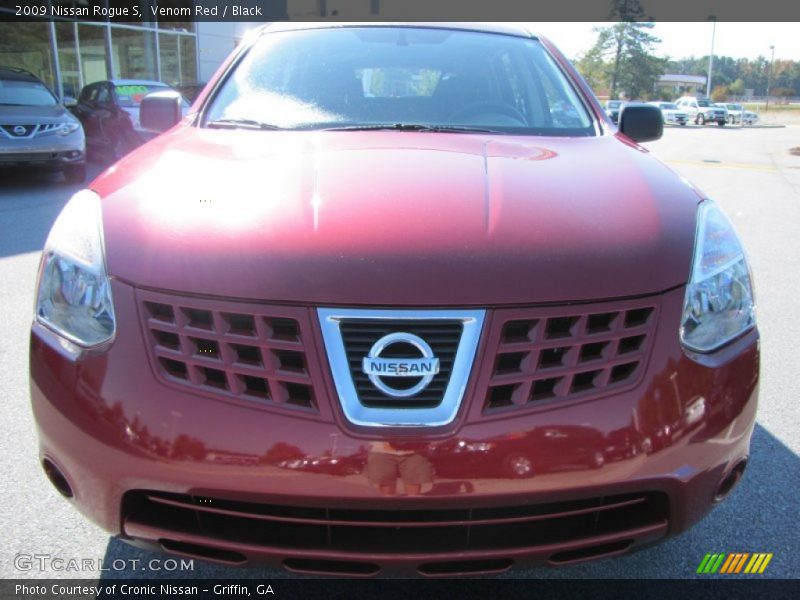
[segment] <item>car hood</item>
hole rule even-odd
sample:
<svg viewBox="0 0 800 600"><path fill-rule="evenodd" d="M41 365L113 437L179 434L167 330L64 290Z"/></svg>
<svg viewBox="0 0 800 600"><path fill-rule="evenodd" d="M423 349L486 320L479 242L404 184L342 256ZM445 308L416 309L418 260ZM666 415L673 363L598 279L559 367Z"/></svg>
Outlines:
<svg viewBox="0 0 800 600"><path fill-rule="evenodd" d="M110 274L139 286L223 297L321 304L416 305L423 306L512 304L625 297L662 291L683 284L688 278L695 231L697 192L644 150L621 137L547 138L413 132L264 132L207 130L182 126L144 146L97 179L92 187L102 196L107 263Z"/></svg>
<svg viewBox="0 0 800 600"><path fill-rule="evenodd" d="M67 121L75 121L74 116L62 105L54 106L0 106L0 124L16 124L28 125L34 123L61 123Z"/></svg>

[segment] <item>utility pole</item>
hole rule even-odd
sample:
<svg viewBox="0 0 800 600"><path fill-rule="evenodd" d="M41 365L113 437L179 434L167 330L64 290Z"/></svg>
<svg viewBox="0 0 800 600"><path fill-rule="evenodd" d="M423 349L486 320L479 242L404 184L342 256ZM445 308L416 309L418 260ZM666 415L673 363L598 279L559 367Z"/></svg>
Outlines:
<svg viewBox="0 0 800 600"><path fill-rule="evenodd" d="M709 18L712 22L712 29L711 52L709 58L708 73L707 82L706 97L711 97L712 73L713 66L714 48L715 36L716 22L716 18L713 14Z"/></svg>
<svg viewBox="0 0 800 600"><path fill-rule="evenodd" d="M766 103L765 112L768 112L769 104L770 89L771 85L771 80L774 58L774 52L775 46L771 44L770 48L771 52L771 56L768 73L768 77L766 93Z"/></svg>

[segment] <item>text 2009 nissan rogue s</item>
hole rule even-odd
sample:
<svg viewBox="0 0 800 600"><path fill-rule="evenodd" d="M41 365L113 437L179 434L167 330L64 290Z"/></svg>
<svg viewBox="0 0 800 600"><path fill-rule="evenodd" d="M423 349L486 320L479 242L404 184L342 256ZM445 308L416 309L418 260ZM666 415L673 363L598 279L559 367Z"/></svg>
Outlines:
<svg viewBox="0 0 800 600"><path fill-rule="evenodd" d="M31 390L45 472L82 513L114 535L137 545L232 564L273 563L296 572L359 576L408 570L427 576L498 572L525 561L559 565L625 553L690 528L732 489L745 469L756 412L759 354L751 277L742 246L721 209L637 145L661 136L662 118L655 106L627 105L616 130L578 73L547 40L498 25L271 25L246 41L220 69L187 116L180 120L179 99L168 93L145 98L141 121L170 130L113 166L71 199L52 227L41 261L30 352Z"/></svg>

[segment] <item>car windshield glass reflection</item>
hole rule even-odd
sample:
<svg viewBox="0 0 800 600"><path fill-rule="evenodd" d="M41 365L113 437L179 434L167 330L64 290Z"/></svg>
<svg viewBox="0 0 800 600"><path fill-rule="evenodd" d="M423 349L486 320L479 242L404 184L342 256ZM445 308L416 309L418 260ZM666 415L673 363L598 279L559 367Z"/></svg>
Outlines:
<svg viewBox="0 0 800 600"><path fill-rule="evenodd" d="M592 121L568 81L537 40L503 35L424 28L368 27L266 34L258 41L225 82L207 112L205 123L258 122L262 129L332 129L389 128L413 131L473 132L478 130L529 135L587 136L595 134Z"/></svg>
<svg viewBox="0 0 800 600"><path fill-rule="evenodd" d="M37 106L54 106L57 102L55 98L49 90L43 85L37 82L0 80L0 105Z"/></svg>

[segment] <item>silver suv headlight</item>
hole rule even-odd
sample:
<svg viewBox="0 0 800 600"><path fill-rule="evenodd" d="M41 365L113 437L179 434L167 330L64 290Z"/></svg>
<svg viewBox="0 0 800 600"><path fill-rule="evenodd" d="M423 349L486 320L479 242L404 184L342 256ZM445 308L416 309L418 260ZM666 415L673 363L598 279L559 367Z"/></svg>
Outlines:
<svg viewBox="0 0 800 600"><path fill-rule="evenodd" d="M65 136L69 135L81 128L81 124L77 122L73 122L69 121L71 122L66 122L62 124L58 131L60 135Z"/></svg>
<svg viewBox="0 0 800 600"><path fill-rule="evenodd" d="M110 285L105 263L101 208L99 196L90 190L83 190L74 195L66 205L54 223L46 242L40 265L36 299L36 320L65 338L81 346L88 347L103 344L113 339L115 332L115 317Z"/></svg>
<svg viewBox="0 0 800 600"><path fill-rule="evenodd" d="M728 219L719 207L709 199L699 204L694 257L690 280L687 284L680 333L680 338L683 345L690 350L703 353L715 350L755 326L755 307L751 276L741 243Z"/></svg>

